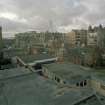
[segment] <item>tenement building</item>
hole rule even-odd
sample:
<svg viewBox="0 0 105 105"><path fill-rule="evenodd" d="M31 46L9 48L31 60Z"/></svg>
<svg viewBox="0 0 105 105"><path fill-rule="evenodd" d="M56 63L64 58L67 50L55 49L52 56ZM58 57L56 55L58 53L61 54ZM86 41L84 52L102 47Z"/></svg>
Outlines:
<svg viewBox="0 0 105 105"><path fill-rule="evenodd" d="M67 43L72 47L80 46L83 47L87 45L87 30L86 30L80 29L82 30L72 30L71 32L67 33L67 37L66 35L67 39Z"/></svg>
<svg viewBox="0 0 105 105"><path fill-rule="evenodd" d="M104 48L105 42L105 28L101 25L100 25L96 27L89 26L87 34L87 45L90 46L98 46L100 48Z"/></svg>
<svg viewBox="0 0 105 105"><path fill-rule="evenodd" d="M17 48L28 49L30 53L31 52L34 50L34 52L38 52L40 50L42 52L49 52L51 54L56 56L59 55L59 52L62 56L62 51L64 50L62 50L64 46L64 34L56 32L55 33L47 32L38 33L36 32L25 32L27 33L22 33L16 34L15 41L16 39L15 44Z"/></svg>

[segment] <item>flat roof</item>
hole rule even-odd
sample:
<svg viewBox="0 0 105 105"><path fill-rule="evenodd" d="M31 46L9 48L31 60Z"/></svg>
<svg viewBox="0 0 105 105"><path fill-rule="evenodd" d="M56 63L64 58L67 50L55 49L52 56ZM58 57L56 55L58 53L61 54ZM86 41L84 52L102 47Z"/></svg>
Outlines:
<svg viewBox="0 0 105 105"><path fill-rule="evenodd" d="M102 105L100 101L97 97L98 96L94 95L90 97L75 104L73 105Z"/></svg>
<svg viewBox="0 0 105 105"><path fill-rule="evenodd" d="M24 62L29 63L35 62L37 60L41 60L53 58L53 57L47 54L37 54L35 55L25 55L19 56Z"/></svg>
<svg viewBox="0 0 105 105"><path fill-rule="evenodd" d="M69 81L71 83L77 82L87 78L88 77L89 79L90 76L88 71L84 70L85 69L81 66L69 63L53 63L51 64L45 64L43 67L47 68L50 72L55 73L55 75L56 75L64 79Z"/></svg>
<svg viewBox="0 0 105 105"><path fill-rule="evenodd" d="M92 93L92 90L86 89L80 89L82 90L76 89L66 88L61 88L53 82L50 80L41 76L40 76L34 72L28 75L18 77L20 78L15 78L3 80L0 80L0 104L3 105L73 105L71 104L78 100L79 100L83 97L85 97ZM14 71L15 73L15 70Z"/></svg>
<svg viewBox="0 0 105 105"><path fill-rule="evenodd" d="M105 70L104 69L102 70L96 70L92 71L91 76L93 80L99 81L105 84Z"/></svg>
<svg viewBox="0 0 105 105"><path fill-rule="evenodd" d="M4 80L11 78L19 76L24 75L31 73L32 72L28 69L24 67L19 67L10 69L0 70L0 80L6 79Z"/></svg>
<svg viewBox="0 0 105 105"><path fill-rule="evenodd" d="M61 87L57 85L49 79L42 76L40 76L35 72L32 73L31 71L23 67L19 67L17 68L4 70L0 71L0 105L72 105L77 101L78 101L84 97L86 97L93 93L93 92L90 88L86 88L78 89L66 87Z"/></svg>

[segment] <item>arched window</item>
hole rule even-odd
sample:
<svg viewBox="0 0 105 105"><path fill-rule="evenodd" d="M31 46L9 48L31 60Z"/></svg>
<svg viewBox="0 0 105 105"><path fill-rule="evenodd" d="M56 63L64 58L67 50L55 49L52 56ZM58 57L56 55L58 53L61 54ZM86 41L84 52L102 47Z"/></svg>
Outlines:
<svg viewBox="0 0 105 105"><path fill-rule="evenodd" d="M88 85L87 84L87 80L84 80L84 86Z"/></svg>
<svg viewBox="0 0 105 105"><path fill-rule="evenodd" d="M80 86L83 87L84 86L83 82L80 82Z"/></svg>

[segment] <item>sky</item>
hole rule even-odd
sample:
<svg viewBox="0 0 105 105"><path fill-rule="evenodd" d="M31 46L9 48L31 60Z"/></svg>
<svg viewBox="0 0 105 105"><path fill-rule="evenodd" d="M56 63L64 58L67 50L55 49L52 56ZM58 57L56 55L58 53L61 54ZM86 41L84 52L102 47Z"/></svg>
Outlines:
<svg viewBox="0 0 105 105"><path fill-rule="evenodd" d="M0 25L2 26L3 30L3 36L5 37L9 37L14 35L15 33L29 31L47 31L47 30L51 31L68 32L72 30L70 29L82 28L86 28L90 25L97 25L101 24L105 25L105 11L104 13L105 7L105 0L0 0Z"/></svg>

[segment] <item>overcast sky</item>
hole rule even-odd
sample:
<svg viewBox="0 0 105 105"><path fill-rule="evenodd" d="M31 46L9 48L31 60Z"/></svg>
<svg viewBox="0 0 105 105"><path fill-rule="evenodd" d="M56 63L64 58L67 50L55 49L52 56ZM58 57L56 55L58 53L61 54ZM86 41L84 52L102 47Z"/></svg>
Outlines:
<svg viewBox="0 0 105 105"><path fill-rule="evenodd" d="M67 32L71 30L73 28L88 28L86 27L90 24L94 25L103 24L104 26L105 22L105 0L0 0L0 24L3 28L3 35L8 37L11 35L15 35L13 34L17 32L32 31L30 30L42 31L51 30L56 31Z"/></svg>

